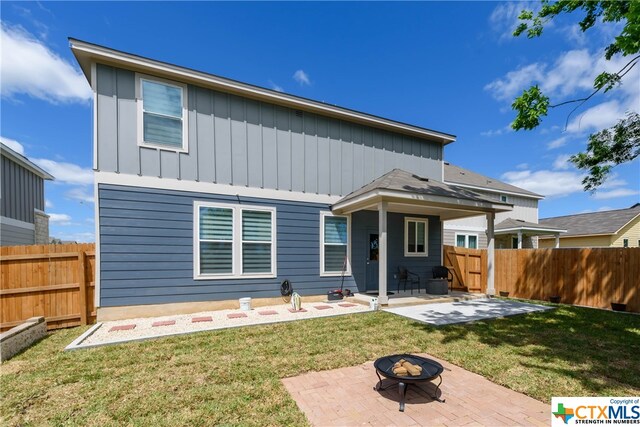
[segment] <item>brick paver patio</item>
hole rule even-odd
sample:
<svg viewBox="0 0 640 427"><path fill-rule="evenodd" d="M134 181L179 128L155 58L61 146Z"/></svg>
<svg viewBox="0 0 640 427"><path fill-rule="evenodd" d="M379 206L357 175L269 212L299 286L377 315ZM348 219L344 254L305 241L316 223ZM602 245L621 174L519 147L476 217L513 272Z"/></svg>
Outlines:
<svg viewBox="0 0 640 427"><path fill-rule="evenodd" d="M544 403L491 382L483 377L428 355L422 355L439 361L445 368L440 396L446 403L440 403L431 399L435 385L410 385L407 392L405 413L399 412L398 388L394 387L378 392L373 389L378 380L372 361L358 366L328 371L310 373L282 380L286 388L312 424L316 426L394 425L399 426L457 426L466 425L503 426L546 426L550 425L550 405Z"/></svg>

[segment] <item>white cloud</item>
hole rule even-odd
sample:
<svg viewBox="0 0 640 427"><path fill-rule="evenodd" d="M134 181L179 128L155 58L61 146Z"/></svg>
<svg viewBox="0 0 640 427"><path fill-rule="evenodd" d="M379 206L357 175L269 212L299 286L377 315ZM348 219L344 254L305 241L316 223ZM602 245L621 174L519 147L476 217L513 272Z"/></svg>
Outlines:
<svg viewBox="0 0 640 427"><path fill-rule="evenodd" d="M54 205L49 199L45 199L45 208L48 209L53 208L54 206Z"/></svg>
<svg viewBox="0 0 640 427"><path fill-rule="evenodd" d="M635 195L640 194L640 191L630 189L620 188L608 191L598 191L593 194L593 198L597 200L603 200L624 197L631 196Z"/></svg>
<svg viewBox="0 0 640 427"><path fill-rule="evenodd" d="M602 206L598 208L594 210L595 209L586 209L579 212L580 213L586 213L599 212L612 210L615 208L608 206Z"/></svg>
<svg viewBox="0 0 640 427"><path fill-rule="evenodd" d="M570 121L567 127L567 132L574 133L586 132L592 130L599 130L610 127L625 117L626 112L630 110L633 106L614 100L610 100L596 105L588 109Z"/></svg>
<svg viewBox="0 0 640 427"><path fill-rule="evenodd" d="M576 172L566 171L538 170L539 171L522 170L524 171L510 171L502 174L501 179L508 183L548 197L559 197L566 196L570 194L583 191L583 187L581 183L583 177Z"/></svg>
<svg viewBox="0 0 640 427"><path fill-rule="evenodd" d="M270 80L269 81L269 85L271 88L272 89L279 92L284 92L284 91L283 87L277 84Z"/></svg>
<svg viewBox="0 0 640 427"><path fill-rule="evenodd" d="M65 196L70 199L79 201L82 203L86 202L89 203L94 203L94 195L88 191L84 188L80 187L75 187L65 193Z"/></svg>
<svg viewBox="0 0 640 427"><path fill-rule="evenodd" d="M547 149L552 150L563 146L566 145L567 141L567 137L561 137L552 141L547 144Z"/></svg>
<svg viewBox="0 0 640 427"><path fill-rule="evenodd" d="M525 170L529 168L529 165L526 163L521 163L517 165L516 164L516 169L521 170Z"/></svg>
<svg viewBox="0 0 640 427"><path fill-rule="evenodd" d="M311 83L309 76L304 70L300 69L293 74L293 79L297 82L302 86L306 85L310 85Z"/></svg>
<svg viewBox="0 0 640 427"><path fill-rule="evenodd" d="M490 137L494 136L498 136L506 133L513 132L513 129L512 129L510 124L498 129L494 129L486 131L480 132L480 135L483 136Z"/></svg>
<svg viewBox="0 0 640 427"><path fill-rule="evenodd" d="M12 27L3 23L1 27L0 42L2 46L0 60L0 75L2 80L1 91L2 97L10 98L18 94L26 94L32 97L55 103L60 102L85 102L91 98L91 90L83 74L33 36L20 27Z"/></svg>
<svg viewBox="0 0 640 427"><path fill-rule="evenodd" d="M551 103L561 101L580 92L593 90L593 84L595 77L603 71L612 72L618 72L626 63L629 58L616 57L609 61L605 59L602 51L596 51L592 53L586 49L577 49L565 52L558 57L552 66L545 63L534 63L522 66L505 74L505 76L495 80L485 86L485 90L489 91L496 100L510 101L524 89L533 84L538 84L543 92L552 99ZM640 72L634 68L631 72L624 77L620 91L627 95L637 95L639 89L637 83L640 76Z"/></svg>
<svg viewBox="0 0 640 427"><path fill-rule="evenodd" d="M11 149L18 153L19 154L24 155L24 146L17 141L6 137L0 137L0 141Z"/></svg>
<svg viewBox="0 0 640 427"><path fill-rule="evenodd" d="M93 183L93 172L91 168L84 168L75 164L63 162L59 162L48 159L30 159L36 164L54 176L56 182L61 183L81 185L89 185Z"/></svg>
<svg viewBox="0 0 640 427"><path fill-rule="evenodd" d="M565 154L561 154L556 157L556 158L553 164L553 169L556 170L567 170L571 167L571 163L569 163L569 159L572 155Z"/></svg>
<svg viewBox="0 0 640 427"><path fill-rule="evenodd" d="M508 72L504 78L495 80L484 87L484 89L490 92L497 99L503 101L510 101L524 89L534 82L540 81L544 78L545 64L534 63L529 65L521 67L513 71Z"/></svg>
<svg viewBox="0 0 640 427"><path fill-rule="evenodd" d="M501 41L514 39L513 33L517 26L520 22L518 17L523 9L532 10L536 10L539 8L539 4L535 2L519 1L517 2L507 2L499 3L497 7L493 10L489 18L489 22L493 30L498 33Z"/></svg>
<svg viewBox="0 0 640 427"><path fill-rule="evenodd" d="M53 224L59 225L61 226L70 225L71 223L71 219L73 218L67 214L49 213L49 221Z"/></svg>

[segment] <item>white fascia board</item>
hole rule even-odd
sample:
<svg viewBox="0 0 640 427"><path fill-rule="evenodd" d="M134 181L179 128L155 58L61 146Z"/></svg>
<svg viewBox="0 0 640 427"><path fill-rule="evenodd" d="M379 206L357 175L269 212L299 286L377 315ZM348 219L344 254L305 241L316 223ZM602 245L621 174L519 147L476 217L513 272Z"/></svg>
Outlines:
<svg viewBox="0 0 640 427"><path fill-rule="evenodd" d="M341 196L336 196L278 190L221 184L206 182L189 181L170 178L164 178L134 175L110 172L96 171L94 177L96 184L108 184L137 187L202 193L227 195L291 201L296 201L331 205L339 200Z"/></svg>
<svg viewBox="0 0 640 427"><path fill-rule="evenodd" d="M84 42L78 40L70 39L71 48L86 75L91 75L86 70L93 61L100 61L109 64L120 65L148 72L172 76L213 88L275 103L309 111L341 118L345 120L372 125L437 140L444 145L455 141L455 136L410 125L355 111L262 88L178 66L137 56Z"/></svg>
<svg viewBox="0 0 640 427"><path fill-rule="evenodd" d="M513 205L507 204L496 204L489 202L475 201L432 195L426 195L388 190L377 190L343 202L336 203L331 210L343 210L356 205L371 203L378 199L390 198L403 200L405 202L419 202L432 203L437 205L437 207L479 212L479 214L490 212L507 212L513 210Z"/></svg>
<svg viewBox="0 0 640 427"><path fill-rule="evenodd" d="M615 233L600 233L596 234L592 234L572 235L567 235L561 236L563 235L558 236L562 239L565 238L577 238L590 237L611 236L617 234ZM539 236L540 239L550 239L555 237L549 237Z"/></svg>
<svg viewBox="0 0 640 427"><path fill-rule="evenodd" d="M541 228L527 227L514 227L510 228L495 230L494 234L501 234L521 231L525 232L530 231L538 232L561 233L566 233L568 230L556 229Z"/></svg>
<svg viewBox="0 0 640 427"><path fill-rule="evenodd" d="M630 220L622 226L614 233L612 234L616 234L618 233L624 228L636 219L640 214L639 214L635 216Z"/></svg>
<svg viewBox="0 0 640 427"><path fill-rule="evenodd" d="M486 187L476 186L449 181L444 180L444 183L470 189L485 191L494 193L499 194L511 195L528 198L536 199L540 200L546 197L539 195L526 194L505 190L500 190Z"/></svg>

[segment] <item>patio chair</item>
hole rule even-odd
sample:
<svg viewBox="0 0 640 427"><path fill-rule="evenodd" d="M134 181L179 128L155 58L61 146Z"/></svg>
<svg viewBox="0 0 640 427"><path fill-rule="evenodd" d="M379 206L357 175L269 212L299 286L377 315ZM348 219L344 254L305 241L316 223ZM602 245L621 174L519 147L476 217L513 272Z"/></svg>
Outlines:
<svg viewBox="0 0 640 427"><path fill-rule="evenodd" d="M453 275L452 273L447 267L443 266L435 266L432 270L433 278L436 279L446 279L449 283L449 287L451 291L452 289Z"/></svg>
<svg viewBox="0 0 640 427"><path fill-rule="evenodd" d="M413 293L413 286L417 283L418 293L420 293L420 277L419 275L408 270L405 267L399 266L397 272L398 281L397 284L397 291L399 291L400 285L402 283L404 284L403 289L405 292L407 284L410 284L411 294Z"/></svg>

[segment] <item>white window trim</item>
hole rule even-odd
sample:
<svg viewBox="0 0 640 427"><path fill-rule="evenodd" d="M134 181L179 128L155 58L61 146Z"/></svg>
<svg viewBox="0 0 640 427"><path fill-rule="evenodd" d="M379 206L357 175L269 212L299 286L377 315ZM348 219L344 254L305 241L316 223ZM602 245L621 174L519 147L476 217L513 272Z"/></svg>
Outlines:
<svg viewBox="0 0 640 427"><path fill-rule="evenodd" d="M404 255L406 257L428 257L429 235L429 222L428 218L405 217L404 222L404 243L403 241ZM425 223L425 252L413 252L415 253L408 252L408 222L420 222ZM416 245L417 247L417 240Z"/></svg>
<svg viewBox="0 0 640 427"><path fill-rule="evenodd" d="M144 74L136 73L135 78L136 105L137 113L137 145L140 147L151 148L165 151L181 153L188 153L188 86L184 84ZM182 148L161 145L161 144L148 143L144 141L143 107L142 90L142 80L146 80L180 88L182 92Z"/></svg>
<svg viewBox="0 0 640 427"><path fill-rule="evenodd" d="M457 244L457 240L459 235L465 236L465 244L464 248L469 248L469 236L473 236L476 237L476 242L477 246L476 249L479 249L479 235L476 233L462 233L464 232L458 233L456 231L455 236L455 244L454 246L458 247Z"/></svg>
<svg viewBox="0 0 640 427"><path fill-rule="evenodd" d="M347 263L346 270L344 274L346 276L352 276L351 263L351 215L335 215L329 211L320 211L320 241L319 239L320 246L320 277L341 277L343 272L326 272L325 269L324 240L325 218L328 216L342 217L347 219Z"/></svg>
<svg viewBox="0 0 640 427"><path fill-rule="evenodd" d="M277 245L276 208L272 207L240 204L233 204L199 201L194 201L193 224L194 222L193 247L194 280L248 279L271 278L277 278ZM223 273L221 274L200 273L200 222L199 213L201 207L211 207L232 210L232 233L233 237L232 244L232 274ZM271 225L272 229L271 238L271 273L242 273L242 247L243 243L242 236L242 212L245 210L256 211L265 211L271 213Z"/></svg>
<svg viewBox="0 0 640 427"><path fill-rule="evenodd" d="M509 196L501 193L500 195L499 193L499 201L505 203L509 203ZM503 196L505 199L506 200L502 200Z"/></svg>

